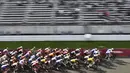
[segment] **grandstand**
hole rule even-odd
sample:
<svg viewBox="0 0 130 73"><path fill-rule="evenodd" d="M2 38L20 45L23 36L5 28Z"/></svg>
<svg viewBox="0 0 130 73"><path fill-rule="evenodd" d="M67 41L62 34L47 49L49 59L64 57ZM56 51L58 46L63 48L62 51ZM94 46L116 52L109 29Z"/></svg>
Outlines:
<svg viewBox="0 0 130 73"><path fill-rule="evenodd" d="M68 25L76 26L80 29L83 25L83 28L76 33L74 34L77 34L82 33L80 34L89 33L98 33L97 30L93 32L91 31L89 32L87 28L85 26L89 27L89 25L92 30L91 25L103 25L103 26L104 27L99 26L102 28L106 27L105 25L128 25L130 22L130 0L0 0L0 24L1 28L6 29L3 32L1 29L0 33L5 34L5 32L6 31L6 33L10 33L11 31L11 34L15 33L15 32L23 34L24 32L20 30L12 30L14 27L12 26L22 26L24 25L29 26L48 26L51 28L46 28L38 33L42 34L46 34L46 31L50 31L52 30L54 32L52 33L47 32L49 33L47 34L55 34L66 33L66 32L67 31L60 31L60 33L56 31L54 31L54 29L53 25L56 26L66 26L70 27ZM113 33L113 31L110 31L111 29L106 30L112 26L108 26L104 32L100 31L102 33ZM125 30L124 26L123 29L124 31L119 30L119 31L117 30L118 33L123 32L130 33L128 28ZM33 28L30 27L29 29L25 29L27 34L31 33L32 35L32 32L30 32ZM67 33L72 34L73 32L73 31L71 31L74 28L68 28L70 29L65 29L67 30L71 29L69 32L68 30ZM11 26L13 27L10 27L6 28L2 26ZM121 27L119 26L114 26L113 29L116 27ZM43 29L44 27L42 28L34 28L37 29ZM74 29L74 32L76 32L78 31L75 29ZM37 31L33 33L37 33L39 31ZM87 29L82 29L84 28L86 28ZM42 31L46 30L45 32ZM22 27L17 27L20 28Z"/></svg>
<svg viewBox="0 0 130 73"><path fill-rule="evenodd" d="M118 20L120 22L129 22L129 18L130 18L128 14L127 14L129 10L129 2L124 2L123 0L120 2L119 2L115 0L110 1L110 0L107 1L103 0L33 0L3 0L3 2L1 2L1 11L0 16L1 14L1 18L0 20L1 24L24 24L22 23L31 24L43 24L41 25L48 24L64 24L62 23L71 24L78 24L81 22L85 23L89 22L93 22L93 21L97 23L98 22L113 22Z"/></svg>

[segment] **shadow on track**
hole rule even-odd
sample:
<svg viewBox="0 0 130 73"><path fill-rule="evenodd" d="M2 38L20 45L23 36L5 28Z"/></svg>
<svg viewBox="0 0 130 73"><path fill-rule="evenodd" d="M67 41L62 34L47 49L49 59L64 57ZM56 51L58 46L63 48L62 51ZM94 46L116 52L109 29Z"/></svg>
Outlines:
<svg viewBox="0 0 130 73"><path fill-rule="evenodd" d="M107 72L105 71L100 68L99 67L95 70L91 68L89 69L85 69L84 67L82 68L79 70L78 69L78 73L105 73ZM90 71L91 71L92 72L90 72Z"/></svg>
<svg viewBox="0 0 130 73"><path fill-rule="evenodd" d="M122 60L116 59L118 60L116 60L113 62L119 65L125 65L129 63Z"/></svg>
<svg viewBox="0 0 130 73"><path fill-rule="evenodd" d="M104 62L99 66L109 69L116 69L112 67L118 67L116 65L109 61L104 60Z"/></svg>
<svg viewBox="0 0 130 73"><path fill-rule="evenodd" d="M92 72L97 73L106 73L107 71L100 69L98 70L91 70Z"/></svg>
<svg viewBox="0 0 130 73"><path fill-rule="evenodd" d="M122 60L116 59L112 62L108 61L105 61L100 65L98 70L88 69L87 71L84 67L80 67L80 69L74 70L67 69L67 71L65 72L57 71L47 72L43 72L46 73L106 73L108 72L104 70L106 69L102 69L104 68L112 70L116 70L116 68L119 64L120 65L125 65L129 63ZM116 65L117 65L117 66L116 66Z"/></svg>

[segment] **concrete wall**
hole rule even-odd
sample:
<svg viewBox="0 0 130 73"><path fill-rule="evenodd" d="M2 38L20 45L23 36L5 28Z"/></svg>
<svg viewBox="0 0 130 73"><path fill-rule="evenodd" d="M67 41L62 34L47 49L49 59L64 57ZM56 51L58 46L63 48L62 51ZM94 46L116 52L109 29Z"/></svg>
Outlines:
<svg viewBox="0 0 130 73"><path fill-rule="evenodd" d="M17 33L28 34L34 34L32 33L41 34L59 34L63 33L78 34L83 34L87 32L92 33L114 33L112 32L117 33L121 33L119 32L126 33L130 33L130 25L120 25L122 26L114 25L111 26L107 25L97 25L99 26L93 25L89 25L91 26L0 26L0 34L13 34Z"/></svg>
<svg viewBox="0 0 130 73"><path fill-rule="evenodd" d="M66 33L64 32L68 33L66 32L77 33L84 33L84 29L83 26L1 26L0 29L1 34L5 33L5 34L9 32L12 34L18 32L28 34L28 33L33 34L31 33L44 34L51 34L56 33L54 34Z"/></svg>

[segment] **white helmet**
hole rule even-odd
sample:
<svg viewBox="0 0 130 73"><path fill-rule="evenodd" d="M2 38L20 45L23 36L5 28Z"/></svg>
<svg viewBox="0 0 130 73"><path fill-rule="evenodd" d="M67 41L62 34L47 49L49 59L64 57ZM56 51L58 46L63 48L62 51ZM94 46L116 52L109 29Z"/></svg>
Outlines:
<svg viewBox="0 0 130 73"><path fill-rule="evenodd" d="M79 51L79 49L76 49L76 51Z"/></svg>
<svg viewBox="0 0 130 73"><path fill-rule="evenodd" d="M9 53L12 55L14 55L14 52L12 51Z"/></svg>
<svg viewBox="0 0 130 73"><path fill-rule="evenodd" d="M49 50L49 48L45 48L45 50Z"/></svg>
<svg viewBox="0 0 130 73"><path fill-rule="evenodd" d="M86 59L87 59L90 57L88 56L83 57Z"/></svg>
<svg viewBox="0 0 130 73"><path fill-rule="evenodd" d="M1 54L2 54L1 50L0 53Z"/></svg>
<svg viewBox="0 0 130 73"><path fill-rule="evenodd" d="M114 50L114 48L111 48L111 50Z"/></svg>
<svg viewBox="0 0 130 73"><path fill-rule="evenodd" d="M97 48L94 49L97 50Z"/></svg>
<svg viewBox="0 0 130 73"><path fill-rule="evenodd" d="M69 51L67 49L63 49L63 51Z"/></svg>
<svg viewBox="0 0 130 73"><path fill-rule="evenodd" d="M85 50L84 53L88 53L89 51L90 50Z"/></svg>
<svg viewBox="0 0 130 73"><path fill-rule="evenodd" d="M78 48L74 51L80 51L81 48Z"/></svg>
<svg viewBox="0 0 130 73"><path fill-rule="evenodd" d="M3 52L8 52L8 49L4 49Z"/></svg>
<svg viewBox="0 0 130 73"><path fill-rule="evenodd" d="M1 64L5 64L8 63L8 60L6 60L1 63Z"/></svg>

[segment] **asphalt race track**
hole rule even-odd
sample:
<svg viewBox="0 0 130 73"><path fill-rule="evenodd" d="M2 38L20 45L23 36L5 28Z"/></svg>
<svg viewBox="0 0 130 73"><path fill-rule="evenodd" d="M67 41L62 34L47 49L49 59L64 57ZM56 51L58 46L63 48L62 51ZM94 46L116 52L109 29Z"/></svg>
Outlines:
<svg viewBox="0 0 130 73"><path fill-rule="evenodd" d="M79 70L75 71L71 70L67 70L67 72L58 72L56 71L52 73L130 73L130 58L119 58L114 61L115 62L109 63L109 62L102 64L99 68L99 70L96 70L96 71L92 69L87 70L83 68L82 68Z"/></svg>
<svg viewBox="0 0 130 73"><path fill-rule="evenodd" d="M123 59L118 59L113 63L115 66L116 67L112 66L113 69L103 69L107 71L106 73L130 73L130 59L125 59L127 58Z"/></svg>

